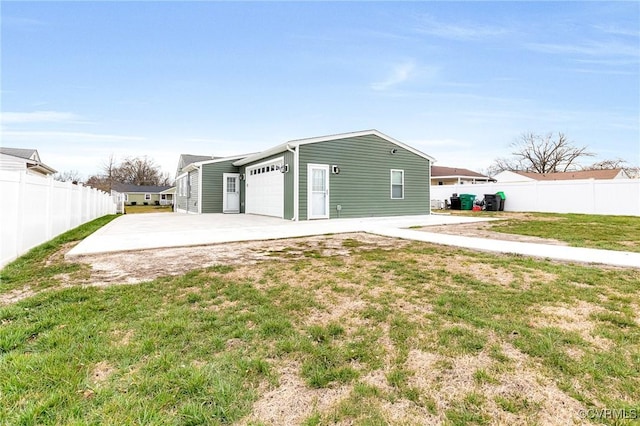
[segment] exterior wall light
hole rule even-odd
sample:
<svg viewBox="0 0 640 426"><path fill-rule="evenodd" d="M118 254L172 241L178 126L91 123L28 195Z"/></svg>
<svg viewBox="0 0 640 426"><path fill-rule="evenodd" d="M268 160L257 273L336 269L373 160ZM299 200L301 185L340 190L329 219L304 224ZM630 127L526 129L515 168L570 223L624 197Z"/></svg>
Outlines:
<svg viewBox="0 0 640 426"><path fill-rule="evenodd" d="M280 169L281 173L287 173L289 170L289 166L288 164L284 164Z"/></svg>
<svg viewBox="0 0 640 426"><path fill-rule="evenodd" d="M339 174L340 172L340 168L336 165L332 165L331 168L333 174Z"/></svg>

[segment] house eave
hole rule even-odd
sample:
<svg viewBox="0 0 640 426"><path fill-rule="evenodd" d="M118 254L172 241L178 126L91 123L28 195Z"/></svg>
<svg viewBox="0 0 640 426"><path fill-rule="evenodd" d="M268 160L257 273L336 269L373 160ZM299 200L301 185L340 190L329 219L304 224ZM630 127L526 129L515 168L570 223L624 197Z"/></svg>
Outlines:
<svg viewBox="0 0 640 426"><path fill-rule="evenodd" d="M54 169L41 163L27 163L27 167L29 170L33 170L47 175L57 173L57 170Z"/></svg>
<svg viewBox="0 0 640 426"><path fill-rule="evenodd" d="M436 161L434 158L393 138L374 129L367 130L338 134L303 139L293 140L283 143L261 152L247 157L233 163L234 166L242 166L268 157L285 151L289 148L296 149L300 146L304 145L363 136L374 135L432 162Z"/></svg>
<svg viewBox="0 0 640 426"><path fill-rule="evenodd" d="M494 181L496 180L490 177L479 176L457 175L434 176L432 174L431 178L434 179L470 179L481 180Z"/></svg>

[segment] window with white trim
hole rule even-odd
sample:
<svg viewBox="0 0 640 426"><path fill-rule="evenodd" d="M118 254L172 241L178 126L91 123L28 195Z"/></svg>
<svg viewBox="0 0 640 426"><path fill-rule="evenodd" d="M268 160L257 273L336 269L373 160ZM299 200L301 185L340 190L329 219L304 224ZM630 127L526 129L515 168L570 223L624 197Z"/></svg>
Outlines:
<svg viewBox="0 0 640 426"><path fill-rule="evenodd" d="M151 199L151 195L147 193L146 193L144 197L145 200L149 200Z"/></svg>
<svg viewBox="0 0 640 426"><path fill-rule="evenodd" d="M390 172L391 182L391 199L404 199L404 170L396 170L392 169Z"/></svg>

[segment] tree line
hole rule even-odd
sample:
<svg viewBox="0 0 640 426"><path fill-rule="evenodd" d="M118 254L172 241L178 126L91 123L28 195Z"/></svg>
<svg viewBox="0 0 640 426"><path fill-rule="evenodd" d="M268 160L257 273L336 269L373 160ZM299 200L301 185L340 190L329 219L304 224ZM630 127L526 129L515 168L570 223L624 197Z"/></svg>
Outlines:
<svg viewBox="0 0 640 426"><path fill-rule="evenodd" d="M120 162L116 161L115 157L112 155L102 163L100 173L90 176L83 184L110 193L114 185L119 183L124 184L159 186L169 186L173 183L168 173L163 174L159 166L151 159L146 156L126 158ZM75 171L69 171L57 174L54 178L61 181L68 181L81 182L79 173Z"/></svg>
<svg viewBox="0 0 640 426"><path fill-rule="evenodd" d="M580 162L595 155L585 146L578 146L573 142L562 132L542 134L527 132L520 135L518 139L509 146L512 150L510 157L502 157L496 158L486 171L486 175L493 176L503 171L517 171L532 172L544 174L582 170L594 170L623 169L631 177L640 177L640 168L632 165L620 158L603 160L584 166Z"/></svg>

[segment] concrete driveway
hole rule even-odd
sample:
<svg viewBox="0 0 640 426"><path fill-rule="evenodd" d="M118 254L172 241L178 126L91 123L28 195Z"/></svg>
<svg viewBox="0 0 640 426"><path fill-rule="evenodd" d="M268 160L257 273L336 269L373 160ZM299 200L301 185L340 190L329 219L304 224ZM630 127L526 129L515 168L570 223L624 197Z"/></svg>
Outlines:
<svg viewBox="0 0 640 426"><path fill-rule="evenodd" d="M351 232L365 232L389 237L407 239L498 253L514 253L523 255L557 260L640 268L640 253L636 253L520 242L434 233L407 229L416 226L426 226L489 221L495 219L436 214L432 215L307 221L295 222L269 217L244 214L229 215L223 214L212 214L192 215L173 213L124 215L114 220L85 239L67 253L66 257L103 253L174 247L196 246L220 243L278 239Z"/></svg>
<svg viewBox="0 0 640 426"><path fill-rule="evenodd" d="M338 219L296 222L270 217L245 214L209 214L193 215L173 213L152 213L146 214L124 215L114 220L88 237L66 254L69 257L90 254L158 248L192 246L229 242L277 239L350 232L374 232L383 229L394 229L421 226L462 223L490 220L467 217L443 215L404 216L392 217L348 219Z"/></svg>

